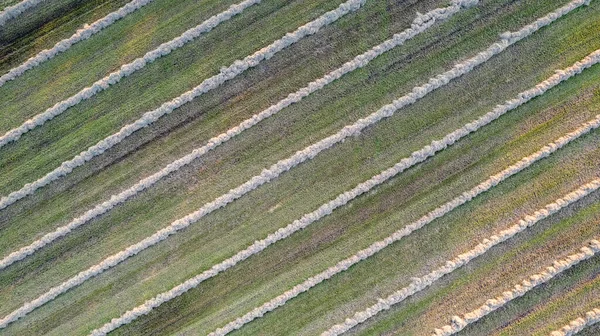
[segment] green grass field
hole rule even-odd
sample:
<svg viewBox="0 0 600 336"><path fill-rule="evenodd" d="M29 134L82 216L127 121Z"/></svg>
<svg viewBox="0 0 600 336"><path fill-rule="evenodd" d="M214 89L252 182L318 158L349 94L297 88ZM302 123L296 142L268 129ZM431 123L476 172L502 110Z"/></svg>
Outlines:
<svg viewBox="0 0 600 336"><path fill-rule="evenodd" d="M72 289L1 330L0 335L86 335L103 324L218 263L420 149L600 48L600 1L592 0L454 81L355 136L347 139L160 243ZM250 129L119 206L28 257L0 271L0 318L105 258L150 235L260 173L265 168L369 114L494 42L503 31L517 29L569 2L565 0L485 0L443 22ZM309 226L111 333L115 335L205 335L415 220L600 113L600 65L594 66L410 169ZM137 132L107 152L0 212L0 253L3 257L43 236L232 127L407 27L416 15L448 4L447 0L370 0L361 8ZM507 226L600 175L600 131L596 129L445 216L240 329L231 335L317 335L398 289ZM343 0L264 0L216 28L0 149L0 195L4 196L41 177L75 155L229 65L339 5ZM423 291L349 331L352 335L429 335L456 315L464 314L600 235L600 192L595 192L497 247ZM6 132L128 62L231 6L236 0L157 0L0 88L0 133ZM461 331L460 335L546 335L600 304L600 256L593 257ZM4 72L69 35L76 29L126 4L123 0L51 0L24 13L17 23L0 28L0 73ZM581 335L598 335L600 327L589 327ZM0 8L17 3L0 0Z"/></svg>

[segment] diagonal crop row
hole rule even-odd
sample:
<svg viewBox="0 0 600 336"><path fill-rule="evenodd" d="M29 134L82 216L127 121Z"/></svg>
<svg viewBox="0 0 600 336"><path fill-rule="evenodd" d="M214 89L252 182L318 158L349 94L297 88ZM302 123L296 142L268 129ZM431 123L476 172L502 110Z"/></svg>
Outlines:
<svg viewBox="0 0 600 336"><path fill-rule="evenodd" d="M486 50L467 60L456 65L450 70L432 78L425 85L414 88L411 92L352 125L347 126L337 133L303 149L289 158L280 161L243 184L203 206L198 210L174 222L150 236L107 258L48 291L36 299L27 303L0 320L0 329L5 326L55 298L59 295L163 240L194 223L203 217L277 177L282 173L301 163L314 157L322 151L350 136L357 134L365 128L393 114L397 109L413 103L434 90L467 73L477 66L485 62L508 47L585 3L581 0L576 0L512 34L510 38L504 38L499 42L493 44ZM200 275L189 280L182 288L192 288L204 280L213 276L254 254L258 253L272 243L285 237L318 219L319 214L324 216L330 213L332 208L338 207L348 202L351 198L350 194L344 194L315 212L258 242ZM452 134L447 143L436 141L410 159L406 159L378 177L383 178L390 174L396 174L416 163L424 161L427 157L455 142L461 134ZM360 186L356 190L359 194L378 179ZM128 316L135 315L139 310L128 312ZM474 123L468 127L475 130L478 124ZM518 106L518 101L513 103ZM471 132L467 130L465 135Z"/></svg>
<svg viewBox="0 0 600 336"><path fill-rule="evenodd" d="M491 176L485 181L450 201L429 212L418 220L395 232L391 235L382 240L375 242L368 247L341 261L316 275L311 277L287 291L213 332L210 336L225 335L262 316L284 305L290 300L338 274L343 272L352 266L374 255L387 247L437 219L447 214L481 194L489 190L503 181L551 154L594 129L600 127L600 114L595 119L585 123L576 130L550 143L531 155L525 157L497 174Z"/></svg>
<svg viewBox="0 0 600 336"><path fill-rule="evenodd" d="M64 112L69 108L74 106L85 100L89 99L104 90L117 83L122 79L145 67L147 65L192 41L201 35L210 31L220 24L243 12L247 8L256 4L260 3L261 0L246 0L242 2L231 6L226 10L206 20L200 24L194 27L189 29L176 38L167 42L163 43L156 48L148 52L143 56L121 66L119 70L113 72L94 83L89 87L84 88L74 95L62 101L57 103L52 107L28 120L18 127L9 131L0 137L0 148L7 144L18 140L22 135L56 117ZM80 35L89 37L94 30L100 29L91 27L83 30ZM56 47L46 54L52 57L64 48ZM31 63L27 62L23 65L29 64L34 66L40 63L38 60L32 59ZM154 0L139 0L139 2L144 4ZM15 74L25 72L14 68ZM105 19L110 18L112 14L119 12L118 11L110 14ZM0 87L2 84L3 75L0 79ZM9 76L10 72L4 76ZM41 59L47 59L45 56ZM9 78L15 78L14 75Z"/></svg>
<svg viewBox="0 0 600 336"><path fill-rule="evenodd" d="M264 175L271 178L275 177L274 173L268 170L264 170L262 175L255 177L243 185L218 198L214 201L205 205L201 209L174 222L166 228L160 230L153 235L131 246L126 249L107 258L99 264L93 266L47 292L38 298L25 304L20 308L0 320L0 329L5 328L7 325L53 299L57 296L93 277L118 264L124 260L165 239L172 234L188 226L206 214L211 212L240 197L244 194L255 188L254 184L258 183L264 179ZM340 5L337 9L328 12L291 33L267 47L262 49L251 56L246 57L244 61L237 61L231 66L225 69L206 84L200 86L195 89L184 94L185 98L178 98L165 104L160 108L151 113L149 118L153 118L166 109L171 110L187 101L192 99L195 94L199 94L219 85L227 79L231 79L249 67L257 65L260 61L270 58L276 53L305 36L316 33L319 29L337 20L343 16L360 8L367 0L350 0ZM277 164L278 169L292 164L292 160L288 158L288 161ZM105 151L107 145L102 142L96 146ZM130 133L126 126L119 134ZM139 125L148 121L146 118L143 122L131 124ZM72 169L71 164L67 168ZM82 158L87 156L81 154ZM301 155L306 159L306 155Z"/></svg>
<svg viewBox="0 0 600 336"><path fill-rule="evenodd" d="M38 189L68 174L78 167L116 145L135 132L153 123L163 116L168 114L197 97L218 87L241 74L246 70L256 66L264 60L268 60L279 52L307 36L314 34L324 27L334 22L349 13L357 10L368 0L348 0L335 9L324 14L318 18L300 27L293 32L288 34L269 45L246 57L242 60L236 60L230 66L222 68L219 73L205 80L198 86L169 101L164 103L157 109L147 112L140 118L134 122L123 127L116 133L109 136L67 161L63 162L60 166L34 182L25 184L20 190L11 193L7 196L0 199L0 210L33 193ZM134 66L141 65L141 62ZM110 85L105 82L105 86Z"/></svg>
<svg viewBox="0 0 600 336"><path fill-rule="evenodd" d="M109 26L140 8L150 3L155 0L133 0L117 10L108 14L102 18L97 20L91 24L85 24L83 28L79 29L70 37L57 42L52 48L43 50L36 55L30 58L20 65L11 69L5 74L0 77L0 88L7 82L11 81L22 75L27 71L38 66L47 61L53 58L60 53L65 52L73 45L79 42L87 39ZM11 133L9 132L0 138L0 148L7 142L14 141L19 137L13 138L17 132ZM9 134L13 135L10 138Z"/></svg>
<svg viewBox="0 0 600 336"><path fill-rule="evenodd" d="M137 253L163 240L180 230L187 227L209 213L224 206L263 184L267 183L282 173L303 162L314 157L323 150L328 148L348 137L357 134L366 127L371 125L382 119L390 116L399 108L413 103L433 90L470 71L476 66L483 63L512 44L528 36L538 29L548 24L577 7L582 5L584 1L571 3L523 28L523 34L513 33L510 38L504 38L476 56L456 65L453 69L430 79L427 84L415 88L408 94L352 125L344 127L341 131L298 152L290 158L280 161L245 183L183 218L176 221L147 238L108 258L75 277L91 277ZM496 118L496 114L491 113L448 135L444 140L436 141L397 164L351 190L346 192L312 212L256 242L227 259L194 277L114 319L95 331L93 335L103 335L120 326L128 323L140 316L148 313L161 304L174 298L197 286L204 281L232 267L251 256L259 253L272 244L289 236L295 232L328 215L334 210L390 178L433 155L484 124ZM508 102L515 107L522 102L546 91L541 88L537 88L527 96ZM559 74L558 81L581 71L592 64L582 64L582 70ZM63 291L62 285L51 290Z"/></svg>
<svg viewBox="0 0 600 336"><path fill-rule="evenodd" d="M385 298L379 298L377 303L360 312L356 312L352 317L346 319L343 323L335 325L321 335L326 336L339 335L362 323L381 312L389 309L394 305L419 292L425 289L444 276L452 272L468 263L472 260L484 254L495 246L513 237L517 234L523 231L571 204L576 202L593 192L600 189L600 179L595 179L581 186L576 190L560 198L531 214L525 216L516 224L485 239L474 248L448 261L442 266L419 278L414 278L408 286L397 291Z"/></svg>
<svg viewBox="0 0 600 336"><path fill-rule="evenodd" d="M262 121L276 114L285 108L300 101L304 98L317 91L348 73L365 66L372 60L431 27L438 21L449 18L461 9L461 5L471 3L464 1L458 1L457 3L447 7L435 9L425 14L418 15L409 28L395 35L389 39L347 62L337 69L312 82L273 105L257 114L243 121L238 125L210 139L205 145L174 161L152 175L141 180L129 188L113 196L108 200L94 207L64 226L58 228L54 231L47 234L27 246L23 247L0 260L0 271L49 244L55 240L66 235L76 228L103 214L153 185L163 178L176 171Z"/></svg>
<svg viewBox="0 0 600 336"><path fill-rule="evenodd" d="M574 335L578 333L587 327L591 326L595 324L600 323L600 308L596 308L587 312L584 317L580 317L572 321L558 330L552 332L551 336L570 336Z"/></svg>
<svg viewBox="0 0 600 336"><path fill-rule="evenodd" d="M0 13L0 27L6 24L6 22L17 17L24 12L29 9L46 0L24 0L14 5L4 8Z"/></svg>
<svg viewBox="0 0 600 336"><path fill-rule="evenodd" d="M469 325L479 320L494 311L501 308L513 300L517 298L521 297L536 287L549 281L558 275L583 261L595 256L600 250L600 241L596 240L592 240L587 246L581 248L579 253L572 254L565 258L553 262L552 266L548 266L544 271L535 274L516 285L511 290L503 292L502 295L487 300L485 304L461 317L455 315L451 319L451 324L445 326L434 331L433 336L445 336L454 335Z"/></svg>

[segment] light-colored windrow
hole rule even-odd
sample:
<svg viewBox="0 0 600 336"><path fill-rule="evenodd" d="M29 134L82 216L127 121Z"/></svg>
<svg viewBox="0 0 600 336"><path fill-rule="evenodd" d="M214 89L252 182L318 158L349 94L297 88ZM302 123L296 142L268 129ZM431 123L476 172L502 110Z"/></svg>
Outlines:
<svg viewBox="0 0 600 336"><path fill-rule="evenodd" d="M143 68L147 65L192 41L201 35L210 31L220 24L241 13L249 7L258 4L262 0L246 0L240 3L232 5L226 10L189 29L176 38L160 45L143 56L121 66L119 70L113 72L70 97L56 104L42 113L28 120L18 127L9 131L0 137L0 148L9 143L17 140L24 134L61 114L71 107L94 96L100 92L119 82L124 78ZM0 86L6 82L17 77L27 70L40 64L42 60L46 60L53 57L60 52L64 51L74 43L90 36L120 18L154 0L135 0L119 10L110 14L92 25L79 31L69 39L60 42L53 49L42 52L22 65L13 69L8 73L0 78Z"/></svg>
<svg viewBox="0 0 600 336"><path fill-rule="evenodd" d="M458 4L454 4L450 6L433 10L423 15L418 15L409 28L347 62L337 69L303 87L265 110L245 120L238 125L219 135L210 139L206 145L196 149L189 154L173 162L154 174L141 180L134 185L88 211L81 216L74 219L68 224L59 228L28 245L8 255L0 261L0 270L5 268L17 261L22 259L84 224L92 219L105 213L142 191L150 187L164 177L174 172L265 119L274 115L288 106L298 102L348 73L365 66L372 60L431 27L435 22L449 18L461 9L460 3L467 3L461 0Z"/></svg>
<svg viewBox="0 0 600 336"><path fill-rule="evenodd" d="M29 302L0 320L0 329L5 327L10 323L24 316L36 308L50 301L55 297L114 266L126 259L159 242L171 235L195 222L208 213L220 208L270 180L280 173L289 169L295 165L293 160L300 156L305 161L311 154L309 148L299 152L290 159L280 161L269 170L265 169L261 175L255 176L251 180L206 204L199 210L172 223L167 227L158 231L151 236L105 259L100 263L80 273L34 300ZM319 29L337 20L348 13L358 10L367 0L350 0L338 6L335 10L325 13L318 18L299 28L293 33L288 33L286 36L242 61L238 61L215 77L219 79L219 84L225 80L233 78L251 65L257 65L261 60L270 58L277 52L297 41L302 37L316 33ZM186 98L177 99L162 106L171 109L175 105L180 106ZM218 85L214 80L211 84L198 86L198 94L207 90L212 85ZM196 89L185 94L190 97L194 95ZM281 169L278 174L274 172Z"/></svg>
<svg viewBox="0 0 600 336"><path fill-rule="evenodd" d="M46 0L25 0L12 6L9 6L0 11L0 27L6 24L6 22L17 17L18 16L28 9L33 7Z"/></svg>
<svg viewBox="0 0 600 336"><path fill-rule="evenodd" d="M209 336L225 335L266 314L285 304L290 300L338 274L345 271L352 266L370 257L406 236L450 212L497 185L503 181L533 164L541 159L550 155L560 148L592 130L600 127L600 114L594 119L581 125L578 129L545 146L538 151L524 158L497 174L493 175L486 180L470 190L463 193L459 196L426 214L418 220L399 230L384 239L373 244L320 273L311 277L287 291L213 332Z"/></svg>
<svg viewBox="0 0 600 336"><path fill-rule="evenodd" d="M140 8L155 0L133 0L124 6L89 25L85 24L83 28L77 30L72 36L57 43L50 49L43 50L20 65L10 70L5 74L0 77L0 88L7 82L15 79L27 71L38 66L44 62L53 58L60 53L64 52L69 49L72 45L89 38L115 22L121 19ZM28 127L35 127L36 117L26 123L18 129L11 131L0 137L0 148L8 142L16 140L19 136L29 130ZM19 135L16 130L24 129ZM32 122L35 124L27 124Z"/></svg>
<svg viewBox="0 0 600 336"><path fill-rule="evenodd" d="M260 252L272 244L289 236L295 232L328 215L334 210L386 180L452 144L461 137L477 129L487 119L483 117L451 134L441 141L436 141L397 164L351 190L340 195L335 199L323 205L311 213L305 215L300 219L256 242L238 253L168 291L161 294L106 324L92 333L94 335L103 335L148 313L161 304L174 298L197 286L204 281L232 267L251 256ZM197 211L173 223L169 227L117 254L94 267L106 267L142 250L154 244L181 229L187 227L207 214L229 203L304 161L314 157L321 151L344 139L359 132L366 127L394 113L399 107L412 103L438 87L459 76L461 70L468 72L475 66L486 61L492 55L480 53L473 58L459 64L452 70L443 74L456 77L449 78L440 76L433 77L428 84L416 88L409 94L384 107L368 117L350 126L346 126L342 131L300 151L290 158L280 161L269 169L237 188L207 204ZM502 39L507 44L513 43L531 34L536 30L529 25L522 29L528 33L523 35L513 34L510 40ZM534 25L539 28L550 23L558 17L552 14L553 20L538 19ZM505 44L494 44L491 50L496 53L506 48ZM534 96L544 92L543 88L537 88L530 94ZM569 76L569 73L558 74L558 79ZM520 100L516 100L509 103L518 107ZM584 64L581 70L573 70L575 74L590 65ZM568 12L561 9L557 12L566 14ZM486 117L494 118L493 112ZM522 95L523 100L528 98Z"/></svg>
<svg viewBox="0 0 600 336"><path fill-rule="evenodd" d="M435 330L432 336L445 336L454 335L469 325L479 320L494 311L504 306L515 299L521 297L534 288L549 281L558 275L574 266L580 262L588 259L600 252L600 241L592 240L589 245L581 248L579 253L573 254L567 257L553 262L552 266L548 266L544 271L533 275L513 287L513 289L504 292L495 298L487 300L485 304L461 317L457 316L453 316L450 324Z"/></svg>
<svg viewBox="0 0 600 336"><path fill-rule="evenodd" d="M324 150L349 137L358 134L367 127L391 115L398 109L415 102L432 91L463 75L505 49L510 45L528 36L538 29L551 23L561 15L553 15L551 19L544 17L523 28L524 34L515 33L509 38L504 38L476 56L454 66L451 70L430 79L427 84L415 88L408 94L383 107L369 116L345 127L337 133L299 151L287 159L281 160L248 181L203 206L198 210L179 219L152 235L107 258L52 289L36 299L27 303L0 320L0 328L17 319L74 287L116 265L130 257L164 240L170 236L196 222L206 215L228 204L277 177L282 173L317 155ZM214 266L210 269L163 294L128 312L95 331L95 334L103 334L150 311L155 307L175 297L196 286L203 281L231 267L252 255L258 253L273 243L290 235L321 217L331 213L332 209L347 203L352 197L351 193L346 193L324 205L314 212L271 234L265 239L256 242L234 256ZM394 174L426 159L433 149L441 150L449 145L440 141L436 141L425 148L422 153L418 153L378 175L378 179ZM376 183L376 179L368 183L363 183L353 190L359 194L364 192L371 184ZM562 8L557 11L563 15L584 3L583 0L579 5L566 10ZM451 138L448 142L453 143L457 139ZM468 126L474 129L477 123Z"/></svg>
<svg viewBox="0 0 600 336"><path fill-rule="evenodd" d="M432 284L437 280L470 262L472 260L484 254L493 247L511 238L542 220L557 212L571 204L581 199L600 188L600 179L595 179L590 182L583 185L576 190L551 203L529 215L524 216L519 222L512 226L495 234L484 240L474 248L446 262L445 265L438 268L420 278L414 278L408 286L397 291L385 298L379 298L377 303L362 311L356 313L351 317L346 319L344 323L338 324L332 327L321 335L326 336L339 335L362 323L382 311L387 310L392 306L423 290Z"/></svg>
<svg viewBox="0 0 600 336"><path fill-rule="evenodd" d="M360 8L368 0L347 0L336 9L328 12L279 39L268 46L259 50L253 54L246 57L242 60L237 60L227 67L221 69L218 74L207 79L191 90L168 102L164 103L158 108L145 114L138 120L121 128L117 133L111 135L85 150L70 160L63 162L60 166L36 181L25 185L19 190L11 193L7 196L0 199L0 210L10 205L65 175L69 174L73 169L82 165L96 156L100 155L122 141L133 133L151 124L160 118L205 93L218 87L229 80L234 78L248 69L256 66L264 60L269 59L279 52L307 36L314 34L324 27L336 21L347 14ZM133 67L137 67L141 62Z"/></svg>
<svg viewBox="0 0 600 336"><path fill-rule="evenodd" d="M584 317L577 318L561 328L551 333L551 336L571 336L576 334L588 327L598 323L600 323L600 308L596 308L587 312Z"/></svg>

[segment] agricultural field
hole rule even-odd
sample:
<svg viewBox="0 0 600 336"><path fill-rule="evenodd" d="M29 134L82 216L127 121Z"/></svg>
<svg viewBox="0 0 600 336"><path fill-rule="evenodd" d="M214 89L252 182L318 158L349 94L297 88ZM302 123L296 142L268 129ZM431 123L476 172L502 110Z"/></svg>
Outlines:
<svg viewBox="0 0 600 336"><path fill-rule="evenodd" d="M0 0L0 335L415 335L600 335L600 0Z"/></svg>

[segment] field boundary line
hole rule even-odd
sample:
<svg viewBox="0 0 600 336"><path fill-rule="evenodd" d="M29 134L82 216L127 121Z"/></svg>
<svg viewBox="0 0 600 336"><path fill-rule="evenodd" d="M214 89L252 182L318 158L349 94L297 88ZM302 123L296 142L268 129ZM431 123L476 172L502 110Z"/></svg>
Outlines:
<svg viewBox="0 0 600 336"><path fill-rule="evenodd" d="M588 327L598 323L600 323L600 308L596 308L589 311L583 316L571 321L566 325L559 329L551 333L551 336L571 336L576 334Z"/></svg>
<svg viewBox="0 0 600 336"><path fill-rule="evenodd" d="M581 248L579 253L575 253L563 258L554 261L551 266L546 267L544 271L537 273L525 279L517 284L510 290L506 291L492 299L488 299L485 304L474 310L463 315L463 317L455 316L451 317L451 324L446 325L441 328L436 328L432 336L449 336L455 334L489 314L503 307L510 302L515 299L523 296L531 290L551 280L556 276L576 265L582 261L589 259L597 254L600 250L600 241L596 240L592 240L587 246Z"/></svg>
<svg viewBox="0 0 600 336"><path fill-rule="evenodd" d="M18 140L21 136L61 114L70 108L90 98L112 86L158 59L163 57L191 42L203 34L208 33L219 25L242 13L246 9L261 2L261 0L246 0L236 4L232 5L226 10L209 18L198 25L187 30L176 38L161 44L157 47L132 61L120 66L119 70L114 71L73 95L55 104L41 113L26 121L18 127L10 130L0 137L0 148L10 143ZM85 28L67 40L62 41L49 51L44 51L17 68L13 69L8 73L0 77L0 87L8 80L11 80L26 71L22 69L39 65L41 59L48 59L46 55L53 57L64 49L60 43L71 40L75 36L79 37L84 36L90 37L93 31L100 31L101 23L94 27ZM118 19L110 19L130 4L96 22L106 20L111 23ZM144 5L155 0L135 0L133 1Z"/></svg>
<svg viewBox="0 0 600 336"><path fill-rule="evenodd" d="M413 103L430 92L467 72L518 41L528 36L585 3L585 1L575 1L525 26L515 33L504 33L500 43L495 43L489 48L464 62L458 64L451 70L430 79L428 83L420 87L415 87L411 93L400 98L352 125L344 127L341 131L298 152L290 158L280 161L250 180L210 203L205 204L201 209L174 222L167 227L158 231L153 235L108 258L104 261L82 273L91 274L99 274L95 269L103 270L165 239L169 236L197 221L205 215L224 206L254 189L272 180L280 174L305 161L314 157L323 150L329 148L349 136L357 134L362 130L380 120L390 116L399 108ZM258 241L231 257L166 292L160 294L154 298L114 319L92 333L94 335L103 335L148 313L157 306L182 294L208 279L265 249L272 244L311 224L315 221L330 214L334 209L343 205L364 192L417 163L421 162L459 139L455 138L461 134L465 135L476 129L478 124L474 121L465 129L461 129L445 138L448 142L436 141L397 164L356 187L351 191L345 192L313 212L305 215L300 219ZM516 106L519 105L519 100L510 102ZM495 118L488 113L487 118ZM479 118L478 123L486 120Z"/></svg>
<svg viewBox="0 0 600 336"><path fill-rule="evenodd" d="M231 80L248 69L256 66L264 60L268 60L279 52L307 36L314 34L324 27L336 21L347 14L357 10L368 0L348 0L340 5L337 9L328 12L279 39L241 60L234 61L230 66L222 68L218 74L204 80L201 84L177 97L163 104L158 108L148 112L134 122L123 127L116 133L109 136L67 161L63 162L60 166L34 182L25 184L22 188L0 199L0 210L5 208L41 188L73 171L77 167L81 166L96 156L100 155L140 129L144 128L183 105Z"/></svg>
<svg viewBox="0 0 600 336"><path fill-rule="evenodd" d="M43 50L20 65L11 69L0 77L0 88L7 82L11 81L22 75L27 71L38 66L47 61L53 58L57 55L68 50L73 45L81 41L86 40L97 33L140 8L150 3L155 0L133 0L117 10L110 13L102 18L95 21L91 24L84 24L83 28L78 29L71 37L62 40L56 43L52 48ZM12 131L8 131L4 136L0 137L0 148L6 143L5 137Z"/></svg>
<svg viewBox="0 0 600 336"><path fill-rule="evenodd" d="M76 228L101 215L153 185L163 178L195 160L262 121L276 114L285 108L300 101L304 98L317 91L348 73L365 66L372 60L431 27L438 21L446 19L458 12L461 8L458 4L446 7L438 8L425 14L418 14L411 27L395 35L391 38L346 62L342 66L289 95L277 103L245 120L236 126L208 140L204 146L195 149L190 153L172 162L157 172L139 181L134 185L89 210L82 215L75 218L66 225L62 226L47 234L28 245L23 247L0 260L0 270L1 270L37 251L57 239L66 235Z"/></svg>

